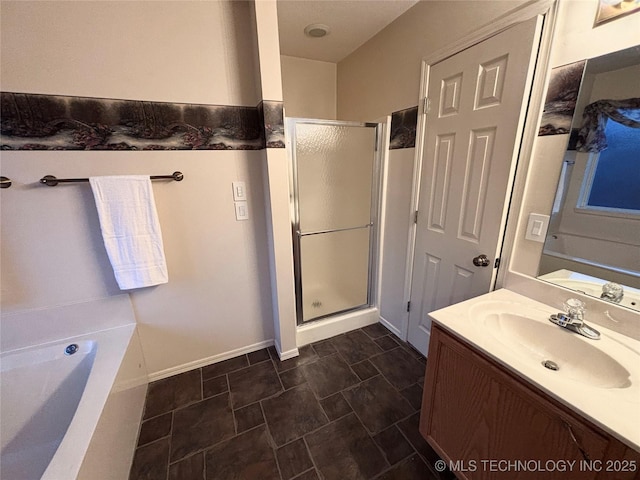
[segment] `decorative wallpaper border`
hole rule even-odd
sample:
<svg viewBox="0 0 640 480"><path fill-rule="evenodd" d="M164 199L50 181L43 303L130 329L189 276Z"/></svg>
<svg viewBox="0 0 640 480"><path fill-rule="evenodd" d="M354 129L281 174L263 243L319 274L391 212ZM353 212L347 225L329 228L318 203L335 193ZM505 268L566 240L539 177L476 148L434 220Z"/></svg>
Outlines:
<svg viewBox="0 0 640 480"><path fill-rule="evenodd" d="M391 129L389 150L415 147L417 123L418 107L417 106L392 113Z"/></svg>
<svg viewBox="0 0 640 480"><path fill-rule="evenodd" d="M571 64L553 68L550 76L548 89L540 125L538 136L542 136L564 134L570 133L574 113L586 63L585 59Z"/></svg>
<svg viewBox="0 0 640 480"><path fill-rule="evenodd" d="M257 107L204 105L109 99L2 92L0 96L1 106L0 148L4 150L256 150L266 148L284 148L284 124L282 114L282 102L263 102Z"/></svg>
<svg viewBox="0 0 640 480"><path fill-rule="evenodd" d="M268 148L285 148L284 119L283 102L279 101L268 101L266 100L261 102L259 106L260 116L263 122L264 127L265 147Z"/></svg>

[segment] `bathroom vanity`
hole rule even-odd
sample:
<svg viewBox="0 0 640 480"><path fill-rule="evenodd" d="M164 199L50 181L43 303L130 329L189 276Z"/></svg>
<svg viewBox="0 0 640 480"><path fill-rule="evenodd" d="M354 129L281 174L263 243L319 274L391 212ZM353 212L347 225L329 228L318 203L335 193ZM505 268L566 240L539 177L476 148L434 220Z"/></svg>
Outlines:
<svg viewBox="0 0 640 480"><path fill-rule="evenodd" d="M507 290L500 290L430 313L433 319L420 425L420 432L460 479L528 478L541 479L640 479L640 342L596 325L602 335L600 340L590 340L556 326L547 320L555 309Z"/></svg>

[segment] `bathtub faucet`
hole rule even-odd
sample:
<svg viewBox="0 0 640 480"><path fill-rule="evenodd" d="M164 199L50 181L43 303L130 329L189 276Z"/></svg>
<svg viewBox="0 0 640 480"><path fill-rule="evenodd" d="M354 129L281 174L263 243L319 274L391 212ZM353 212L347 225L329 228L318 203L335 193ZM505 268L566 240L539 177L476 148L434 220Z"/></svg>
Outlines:
<svg viewBox="0 0 640 480"><path fill-rule="evenodd" d="M568 299L563 305L566 311L555 314L553 314L549 317L549 321L561 327L588 338L595 340L600 339L600 333L596 330L588 325L584 322L585 308L585 303L577 299Z"/></svg>
<svg viewBox="0 0 640 480"><path fill-rule="evenodd" d="M610 282L602 286L602 291L601 298L614 303L620 303L624 295L623 287L616 283Z"/></svg>

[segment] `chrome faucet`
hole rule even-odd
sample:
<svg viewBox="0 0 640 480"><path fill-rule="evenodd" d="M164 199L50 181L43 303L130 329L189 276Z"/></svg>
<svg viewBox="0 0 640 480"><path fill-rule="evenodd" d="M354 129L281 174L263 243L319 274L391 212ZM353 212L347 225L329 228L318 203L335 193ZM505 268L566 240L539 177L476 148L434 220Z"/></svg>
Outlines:
<svg viewBox="0 0 640 480"><path fill-rule="evenodd" d="M585 308L585 303L577 299L569 299L562 304L566 311L556 314L552 314L549 319L553 323L561 327L591 339L596 340L600 338L600 333L596 330L589 326L584 322Z"/></svg>
<svg viewBox="0 0 640 480"><path fill-rule="evenodd" d="M601 298L608 301L615 303L620 303L624 295L624 291L622 286L614 282L610 282L603 285L602 290Z"/></svg>

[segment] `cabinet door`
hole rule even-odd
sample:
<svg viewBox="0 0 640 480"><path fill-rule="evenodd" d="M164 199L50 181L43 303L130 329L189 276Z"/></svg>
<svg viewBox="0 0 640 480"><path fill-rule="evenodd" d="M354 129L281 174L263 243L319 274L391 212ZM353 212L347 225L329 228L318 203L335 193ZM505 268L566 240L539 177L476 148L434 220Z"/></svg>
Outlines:
<svg viewBox="0 0 640 480"><path fill-rule="evenodd" d="M456 473L460 479L571 479L582 480L595 479L598 471L589 472L581 463L587 455L591 460L603 460L609 439L581 421L555 406L489 361L472 351L465 345L436 327L430 348L420 427L421 433L444 459L458 465ZM558 471L563 465L567 471Z"/></svg>
<svg viewBox="0 0 640 480"><path fill-rule="evenodd" d="M640 480L640 452L628 447L612 436L602 466L601 471L596 480Z"/></svg>

